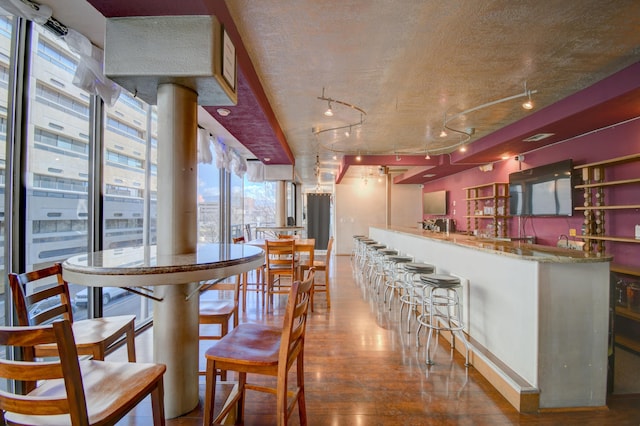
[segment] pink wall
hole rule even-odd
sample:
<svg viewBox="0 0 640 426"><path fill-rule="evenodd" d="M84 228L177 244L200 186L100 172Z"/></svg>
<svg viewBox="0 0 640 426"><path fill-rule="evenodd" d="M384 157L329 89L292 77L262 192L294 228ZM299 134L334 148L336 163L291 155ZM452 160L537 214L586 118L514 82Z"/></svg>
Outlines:
<svg viewBox="0 0 640 426"><path fill-rule="evenodd" d="M522 163L522 170L571 158L575 165L585 164L640 152L640 119L588 134L529 153L525 153L525 159ZM423 191L428 192L444 189L448 190L448 217L456 219L457 230L466 230L466 211L465 192L463 188L491 182L508 182L508 174L518 170L518 163L514 158L496 162L493 171L483 172L475 168L425 184ZM582 212L576 212L570 217L557 217L513 218L509 220L509 235L513 237L528 235L536 236L538 244L555 245L561 234L569 235L569 229L574 228L580 235L583 217ZM631 237L634 235L634 226L640 223L640 213L637 208L606 213L605 228L608 235ZM640 244L606 242L606 251L614 256L614 262L619 264L640 267ZM608 189L605 193L605 203L626 204L640 204L640 189L637 184L617 186ZM640 163L630 163L607 171L608 180L640 177ZM576 192L574 206L582 204L583 200L580 192Z"/></svg>

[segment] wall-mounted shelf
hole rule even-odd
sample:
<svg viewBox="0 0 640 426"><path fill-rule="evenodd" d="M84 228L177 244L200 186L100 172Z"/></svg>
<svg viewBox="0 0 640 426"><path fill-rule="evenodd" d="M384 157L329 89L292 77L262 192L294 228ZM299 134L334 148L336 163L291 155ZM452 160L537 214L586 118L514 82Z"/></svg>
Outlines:
<svg viewBox="0 0 640 426"><path fill-rule="evenodd" d="M606 169L620 165L635 162L640 162L640 153L577 166L573 167L582 172L582 184L575 185L575 188L583 190L584 198L584 206L575 207L575 211L582 211L584 215L584 226L585 234L579 237L585 241L584 250L599 253L605 253L605 241L621 243L640 243L640 239L636 239L635 236L615 235L607 235L605 228L605 219L607 212L611 215L620 210L640 209L640 204L606 204L604 189L624 185L640 185L640 177L627 179L607 180L605 174Z"/></svg>
<svg viewBox="0 0 640 426"><path fill-rule="evenodd" d="M580 237L585 241L584 250L599 253L605 253L605 242L628 244L635 244L640 243L640 239L636 239L634 235L608 235L605 226L605 216L610 216L613 220L620 211L627 210L640 209L640 204L616 204L606 203L605 196L605 188L610 189L621 186L636 185L640 190L640 177L607 180L605 171L620 165L636 162L640 162L640 154L635 154L578 166L574 168L582 171L582 177L583 183L574 187L583 191L584 195L584 206L576 207L575 210L584 212L584 229L588 232ZM636 308L631 310L631 303L627 305L616 303L614 325L616 344L640 353L640 313ZM637 282L640 275L640 267L611 264L611 271L617 275L617 279L629 282ZM640 176L640 168L637 168L635 174ZM631 201L637 203L638 199Z"/></svg>
<svg viewBox="0 0 640 426"><path fill-rule="evenodd" d="M507 221L509 217L508 213L509 183L495 182L465 188L467 208L467 215L463 216L467 219L467 234L484 234L488 237L499 238L504 238L508 236ZM485 228L481 229L484 224Z"/></svg>

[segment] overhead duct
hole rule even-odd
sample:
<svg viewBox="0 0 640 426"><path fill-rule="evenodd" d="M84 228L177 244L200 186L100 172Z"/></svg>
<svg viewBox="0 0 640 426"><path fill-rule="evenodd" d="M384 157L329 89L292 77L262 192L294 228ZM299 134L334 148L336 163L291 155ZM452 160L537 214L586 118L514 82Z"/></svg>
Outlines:
<svg viewBox="0 0 640 426"><path fill-rule="evenodd" d="M237 76L235 48L224 29L215 16L158 16L154 17L137 17L109 18L106 22L104 73L111 79L147 103L156 105L158 85L166 83L176 84L192 89L198 93L198 104L205 106L221 106L237 104Z"/></svg>

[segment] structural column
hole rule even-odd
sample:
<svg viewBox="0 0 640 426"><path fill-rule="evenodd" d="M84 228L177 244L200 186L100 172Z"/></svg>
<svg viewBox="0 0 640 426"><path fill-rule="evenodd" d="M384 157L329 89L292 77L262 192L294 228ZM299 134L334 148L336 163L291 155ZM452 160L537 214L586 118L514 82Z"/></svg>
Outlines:
<svg viewBox="0 0 640 426"><path fill-rule="evenodd" d="M276 190L276 224L274 225L281 227L286 225L287 198L286 186L286 182L282 180L277 181Z"/></svg>
<svg viewBox="0 0 640 426"><path fill-rule="evenodd" d="M197 247L197 92L176 84L160 84L157 93L158 104L157 247L158 258L195 252ZM197 283L172 285L155 287L162 302L154 302L154 362L166 364L167 370L164 377L165 399L165 417L172 418L187 413L197 406L199 401L198 372L194 365L198 365L198 320L199 300L198 296L187 299L187 295L195 289Z"/></svg>

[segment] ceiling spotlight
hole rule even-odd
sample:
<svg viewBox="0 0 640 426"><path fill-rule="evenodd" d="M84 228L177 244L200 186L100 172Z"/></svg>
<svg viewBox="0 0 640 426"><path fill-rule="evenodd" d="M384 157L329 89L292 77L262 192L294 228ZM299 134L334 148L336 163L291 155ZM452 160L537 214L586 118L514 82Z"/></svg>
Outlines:
<svg viewBox="0 0 640 426"><path fill-rule="evenodd" d="M225 108L218 108L216 111L220 116L225 117L229 115L230 114L230 110Z"/></svg>
<svg viewBox="0 0 640 426"><path fill-rule="evenodd" d="M347 130L345 131L345 135L346 137L350 137L351 127L352 126L349 126L349 130Z"/></svg>
<svg viewBox="0 0 640 426"><path fill-rule="evenodd" d="M522 106L525 110L529 110L533 109L533 103L531 99L531 91L527 89L526 80L524 83L524 93L527 97L528 99L522 105Z"/></svg>
<svg viewBox="0 0 640 426"><path fill-rule="evenodd" d="M360 154L358 154L355 158L358 162L362 160L360 159L362 159Z"/></svg>
<svg viewBox="0 0 640 426"><path fill-rule="evenodd" d="M271 158L269 157L265 157L264 160L264 162L270 162L271 160Z"/></svg>
<svg viewBox="0 0 640 426"><path fill-rule="evenodd" d="M397 153L396 155L395 161L396 159L396 161L400 161L401 159L399 155Z"/></svg>
<svg viewBox="0 0 640 426"><path fill-rule="evenodd" d="M331 103L332 102L328 101L328 108L324 113L325 116L332 117L333 115L332 106L331 108Z"/></svg>
<svg viewBox="0 0 640 426"><path fill-rule="evenodd" d="M439 137L443 138L448 136L447 132L443 129L442 129L439 135Z"/></svg>
<svg viewBox="0 0 640 426"><path fill-rule="evenodd" d="M464 153L467 150L466 145L464 145L460 147L459 151Z"/></svg>
<svg viewBox="0 0 640 426"><path fill-rule="evenodd" d="M425 160L430 160L431 158L428 152L429 151L425 151Z"/></svg>
<svg viewBox="0 0 640 426"><path fill-rule="evenodd" d="M337 160L337 156L335 153L332 157L332 158L334 161Z"/></svg>

